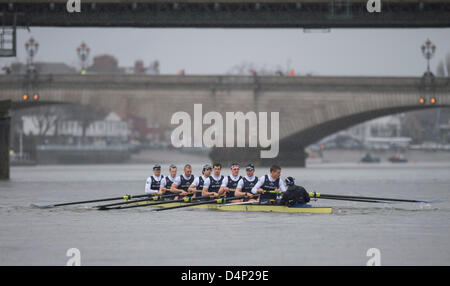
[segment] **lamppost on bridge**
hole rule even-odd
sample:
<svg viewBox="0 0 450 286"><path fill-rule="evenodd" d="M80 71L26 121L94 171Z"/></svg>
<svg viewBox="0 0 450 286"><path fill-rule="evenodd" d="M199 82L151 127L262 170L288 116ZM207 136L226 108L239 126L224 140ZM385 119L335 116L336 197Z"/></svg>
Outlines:
<svg viewBox="0 0 450 286"><path fill-rule="evenodd" d="M81 74L85 74L86 72L88 58L90 51L90 49L83 41L80 46L76 49L78 56L81 62Z"/></svg>
<svg viewBox="0 0 450 286"><path fill-rule="evenodd" d="M37 52L39 47L39 43L32 37L30 37L30 39L25 43L25 47L27 54L27 74L30 74L35 72L35 68L33 64L33 59L35 56Z"/></svg>
<svg viewBox="0 0 450 286"><path fill-rule="evenodd" d="M433 105L437 103L438 101L435 93L436 87L434 76L430 69L430 59L434 56L436 49L435 43L434 45L428 38L425 43L421 47L422 52L423 56L427 59L427 70L423 77L423 81L426 94L430 96L428 102ZM439 129L440 121L440 109L438 109L436 113L435 125L432 131L432 135L437 142L441 141ZM421 97L421 103L425 103L425 99Z"/></svg>
<svg viewBox="0 0 450 286"><path fill-rule="evenodd" d="M428 38L423 45L422 43L421 50L424 57L427 61L427 69L423 76L422 75L420 90L421 88L421 96L419 99L419 104L427 104L434 105L438 103L438 99L436 96L436 85L435 78L433 74L430 69L430 61L433 57L436 50L436 46ZM439 131L440 113L440 109L438 109L436 116L435 126L432 132L434 138L438 141L440 141Z"/></svg>
<svg viewBox="0 0 450 286"><path fill-rule="evenodd" d="M430 68L430 59L434 56L436 48L436 47L428 38L424 44L422 44L421 49L423 55L427 61L427 69L426 73L429 74L431 73Z"/></svg>
<svg viewBox="0 0 450 286"><path fill-rule="evenodd" d="M423 93L424 91L424 96L419 99L419 103L423 104L427 104L426 96L432 96L431 101L430 99L428 103L435 104L437 100L434 96L435 86L435 79L433 74L430 69L430 61L433 57L436 51L436 47L434 43L433 43L428 39L421 45L421 49L423 56L427 61L427 69L423 75L421 81L421 88Z"/></svg>

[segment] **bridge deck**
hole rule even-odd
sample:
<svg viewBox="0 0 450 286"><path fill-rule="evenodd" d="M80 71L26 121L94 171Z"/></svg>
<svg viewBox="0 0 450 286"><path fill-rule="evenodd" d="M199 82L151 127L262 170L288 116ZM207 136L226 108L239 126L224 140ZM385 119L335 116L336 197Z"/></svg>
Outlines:
<svg viewBox="0 0 450 286"><path fill-rule="evenodd" d="M367 0L284 0L280 1L270 0L220 0L216 1L204 0L188 0L180 1L158 0L81 0L82 6L80 13L68 13L66 6L67 0L0 0L0 10L11 14L15 13L19 14L17 26L24 26L117 27L211 27L248 28L279 27L302 28L340 28L373 27L381 28L388 27L450 27L450 2L443 0L382 0L382 13L368 13L366 6ZM8 24L11 20L7 16L4 23Z"/></svg>

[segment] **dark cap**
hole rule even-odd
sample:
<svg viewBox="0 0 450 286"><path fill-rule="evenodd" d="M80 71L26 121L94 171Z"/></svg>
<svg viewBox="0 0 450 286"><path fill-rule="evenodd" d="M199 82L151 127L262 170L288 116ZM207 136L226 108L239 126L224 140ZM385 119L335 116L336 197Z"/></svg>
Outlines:
<svg viewBox="0 0 450 286"><path fill-rule="evenodd" d="M212 166L210 164L206 164L203 166L203 170L212 169Z"/></svg>
<svg viewBox="0 0 450 286"><path fill-rule="evenodd" d="M155 164L153 167L153 170L161 170L161 166L159 164Z"/></svg>
<svg viewBox="0 0 450 286"><path fill-rule="evenodd" d="M253 164L249 164L246 166L246 170L250 171L255 169Z"/></svg>

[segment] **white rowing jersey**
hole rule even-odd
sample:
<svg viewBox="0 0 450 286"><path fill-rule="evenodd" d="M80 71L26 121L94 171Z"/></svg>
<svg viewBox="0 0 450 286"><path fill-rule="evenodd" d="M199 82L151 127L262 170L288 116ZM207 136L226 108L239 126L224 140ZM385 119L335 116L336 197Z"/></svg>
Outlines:
<svg viewBox="0 0 450 286"><path fill-rule="evenodd" d="M221 186L223 187L227 187L229 182L228 178L232 178L230 179L234 182L238 182L242 177L239 175L235 177L231 175L224 177L224 180L223 178Z"/></svg>
<svg viewBox="0 0 450 286"><path fill-rule="evenodd" d="M158 192L159 190L160 185L161 181L164 177L165 176L161 175L157 177L153 175L149 177L148 177L146 181L145 189L145 193L148 194L154 194Z"/></svg>
<svg viewBox="0 0 450 286"><path fill-rule="evenodd" d="M191 177L186 177L186 175L184 174L177 176L174 180L173 182L179 187L181 184L181 176L183 176L184 180L188 181L190 178ZM192 178L192 175L191 176Z"/></svg>
<svg viewBox="0 0 450 286"><path fill-rule="evenodd" d="M201 177L203 181L203 187L208 189L210 184L210 180L208 176L208 178L203 176L203 174ZM200 182L200 177L196 177L193 182L192 184L196 187L198 187Z"/></svg>
<svg viewBox="0 0 450 286"><path fill-rule="evenodd" d="M167 176L165 177L161 180L160 187L164 187L165 188L170 189L172 184L174 181L176 177ZM167 181L169 181L170 186L167 186Z"/></svg>
<svg viewBox="0 0 450 286"><path fill-rule="evenodd" d="M243 177L239 180L237 187L238 188L242 190L244 187L244 179L243 181L244 177L247 181L253 182L255 180L256 176L248 177L247 175Z"/></svg>
<svg viewBox="0 0 450 286"><path fill-rule="evenodd" d="M251 191L254 194L256 194L258 189L264 184L266 176L261 176L256 184ZM279 188L281 192L285 192L286 191L286 187L284 184L283 180L280 177L279 180ZM266 175L270 182L275 182L277 179L272 178L270 175L270 174Z"/></svg>

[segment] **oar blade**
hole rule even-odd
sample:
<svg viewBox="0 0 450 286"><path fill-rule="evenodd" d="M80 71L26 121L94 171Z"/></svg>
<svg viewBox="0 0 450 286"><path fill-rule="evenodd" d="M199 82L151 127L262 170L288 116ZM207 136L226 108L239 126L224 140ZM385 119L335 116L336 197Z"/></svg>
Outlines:
<svg viewBox="0 0 450 286"><path fill-rule="evenodd" d="M31 204L30 206L34 208L38 208L43 209L52 208L56 206L52 204L48 205L43 205Z"/></svg>
<svg viewBox="0 0 450 286"><path fill-rule="evenodd" d="M444 201L440 200L432 200L430 201L419 201L419 202L428 204L441 203Z"/></svg>

